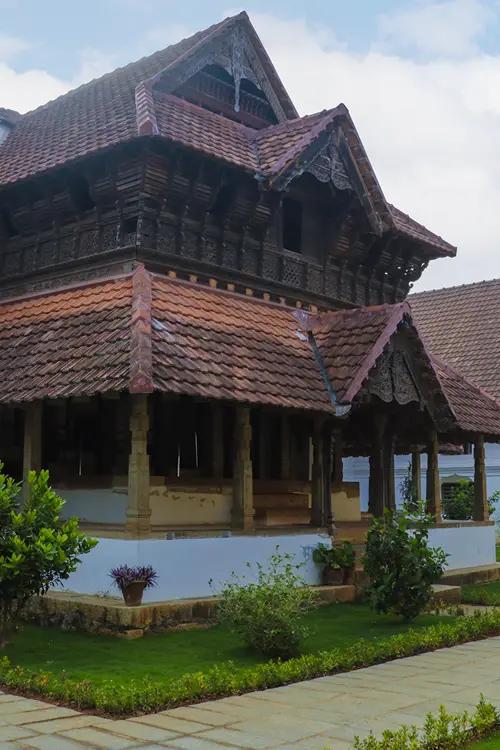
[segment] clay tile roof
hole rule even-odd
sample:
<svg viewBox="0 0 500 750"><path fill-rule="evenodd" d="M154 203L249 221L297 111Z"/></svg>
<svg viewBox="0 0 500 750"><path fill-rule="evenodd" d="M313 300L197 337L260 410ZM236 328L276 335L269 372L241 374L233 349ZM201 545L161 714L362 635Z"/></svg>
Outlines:
<svg viewBox="0 0 500 750"><path fill-rule="evenodd" d="M410 314L407 303L313 315L295 309L150 273L140 266L130 275L0 303L0 403L21 403L37 399L89 395L111 391L148 392L156 391L328 413L335 413L334 398L343 404L352 402L401 321ZM429 359L460 430L500 436L500 404L438 360Z"/></svg>
<svg viewBox="0 0 500 750"><path fill-rule="evenodd" d="M155 386L159 389L192 395L320 411L333 411L332 406L308 341L291 308L221 291L153 276L152 338Z"/></svg>
<svg viewBox="0 0 500 750"><path fill-rule="evenodd" d="M11 126L16 124L20 119L22 115L14 110L4 108L0 106L0 122L4 122Z"/></svg>
<svg viewBox="0 0 500 750"><path fill-rule="evenodd" d="M432 352L452 366L468 379L500 400L500 278L487 281L413 294L409 298L413 315Z"/></svg>
<svg viewBox="0 0 500 750"><path fill-rule="evenodd" d="M452 256L456 255L457 248L444 240L440 236L435 234L403 212L391 204L388 204L395 227L398 231L415 240L420 241L442 250L446 254Z"/></svg>
<svg viewBox="0 0 500 750"><path fill-rule="evenodd" d="M256 151L253 142L253 132L240 124L171 95L155 93L154 98L158 129L160 135L184 146L236 165L255 173L259 168Z"/></svg>
<svg viewBox="0 0 500 750"><path fill-rule="evenodd" d="M0 148L0 185L15 182L39 172L43 172L100 150L134 138L138 136L135 91L138 84L153 76L186 53L232 19L225 20L151 55L89 82L22 116L14 131Z"/></svg>
<svg viewBox="0 0 500 750"><path fill-rule="evenodd" d="M130 323L131 281L129 277L7 302L0 304L0 368L2 375L0 386L0 402L19 403L47 397L52 398L76 395L90 395L109 390L123 390L128 384L129 352L128 331Z"/></svg>
<svg viewBox="0 0 500 750"><path fill-rule="evenodd" d="M339 403L351 403L358 393L373 366L408 309L404 302L397 305L384 305L332 312L320 316L312 324L312 331L331 383Z"/></svg>
<svg viewBox="0 0 500 750"><path fill-rule="evenodd" d="M458 427L465 432L480 433L494 437L500 435L500 402L494 399L488 394L441 361L434 357L433 361L449 404L454 414Z"/></svg>

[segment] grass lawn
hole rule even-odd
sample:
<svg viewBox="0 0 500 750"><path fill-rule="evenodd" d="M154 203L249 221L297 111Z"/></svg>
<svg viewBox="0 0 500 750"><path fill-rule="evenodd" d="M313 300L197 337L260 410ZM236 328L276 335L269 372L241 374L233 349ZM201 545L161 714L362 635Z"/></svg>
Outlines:
<svg viewBox="0 0 500 750"><path fill-rule="evenodd" d="M500 606L500 580L488 583L482 584L464 585L462 588L462 601L465 603L490 605L495 606Z"/></svg>
<svg viewBox="0 0 500 750"><path fill-rule="evenodd" d="M470 746L470 750L500 750L500 732L495 734L488 739L483 740Z"/></svg>
<svg viewBox="0 0 500 750"><path fill-rule="evenodd" d="M496 550L496 558L499 563L500 561L500 545L497 545Z"/></svg>
<svg viewBox="0 0 500 750"><path fill-rule="evenodd" d="M127 641L112 637L62 631L55 628L45 628L26 624L3 653L15 664L31 669L60 673L64 671L69 678L90 679L95 683L108 679L124 681L146 677L152 680L162 680L192 672L205 671L216 664L230 660L238 667L247 667L264 659L242 647L238 638L220 625L208 629L190 630L148 635L135 641ZM423 615L409 625L394 617L376 615L364 604L334 604L321 607L307 616L311 632L303 652L310 653L349 645L360 639L379 640L412 628L420 628L443 621L450 622L452 618Z"/></svg>

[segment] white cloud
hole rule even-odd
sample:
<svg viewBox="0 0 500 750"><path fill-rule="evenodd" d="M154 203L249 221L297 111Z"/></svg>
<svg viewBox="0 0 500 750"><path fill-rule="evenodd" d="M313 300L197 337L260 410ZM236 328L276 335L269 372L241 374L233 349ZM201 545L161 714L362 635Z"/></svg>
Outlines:
<svg viewBox="0 0 500 750"><path fill-rule="evenodd" d="M417 62L386 52L351 53L343 49L325 48L320 39L305 22L281 20L270 14L252 14L252 20L301 114L334 106L342 101L348 106L387 198L459 248L458 257L453 260L434 261L425 272L418 289L462 283L500 275L500 74L500 58L480 54L468 59Z"/></svg>
<svg viewBox="0 0 500 750"><path fill-rule="evenodd" d="M491 7L481 0L443 0L439 2L422 2L390 14L383 14L379 20L379 31L381 44L393 50L416 53L424 57L461 57L476 54L478 50L477 42L495 16Z"/></svg>
<svg viewBox="0 0 500 750"><path fill-rule="evenodd" d="M5 61L24 51L30 47L30 44L21 38L2 34L0 34L0 60Z"/></svg>

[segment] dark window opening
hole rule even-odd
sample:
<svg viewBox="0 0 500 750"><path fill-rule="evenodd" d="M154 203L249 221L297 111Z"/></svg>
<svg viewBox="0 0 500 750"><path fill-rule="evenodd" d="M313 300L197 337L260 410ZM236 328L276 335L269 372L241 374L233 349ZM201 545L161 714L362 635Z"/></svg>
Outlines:
<svg viewBox="0 0 500 750"><path fill-rule="evenodd" d="M283 247L287 250L300 253L302 250L302 236L303 232L302 221L302 217L303 208L300 202L291 198L284 198L282 206L282 237Z"/></svg>
<svg viewBox="0 0 500 750"><path fill-rule="evenodd" d="M1 217L2 221L4 227L8 238L16 237L19 233L19 232L11 216L10 212L6 209L2 209L1 213Z"/></svg>
<svg viewBox="0 0 500 750"><path fill-rule="evenodd" d="M138 219L136 216L131 218L127 218L123 220L123 234L126 235L132 234L136 234L137 231Z"/></svg>
<svg viewBox="0 0 500 750"><path fill-rule="evenodd" d="M80 211L86 211L95 207L95 203L90 193L90 190L88 182L84 176L79 174L74 174L69 180L69 190L73 201L77 210Z"/></svg>

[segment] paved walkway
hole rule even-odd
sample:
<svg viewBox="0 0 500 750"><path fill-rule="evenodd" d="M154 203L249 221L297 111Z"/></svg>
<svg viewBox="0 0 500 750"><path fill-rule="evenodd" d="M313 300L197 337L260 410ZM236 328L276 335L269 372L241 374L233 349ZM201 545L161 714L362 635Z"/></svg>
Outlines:
<svg viewBox="0 0 500 750"><path fill-rule="evenodd" d="M126 720L113 720L81 714L70 709L57 707L38 701L0 693L0 747L4 750L86 750L90 748L158 750L169 748L176 750L263 750L267 748L306 750L344 750L351 748L354 735L366 735L372 728L377 735L385 728L397 727L404 723L420 723L428 711L435 711L442 702L450 710L457 712L476 705L481 692L495 704L500 705L500 637L481 641L395 661L345 674L317 679L288 686L171 710Z"/></svg>

